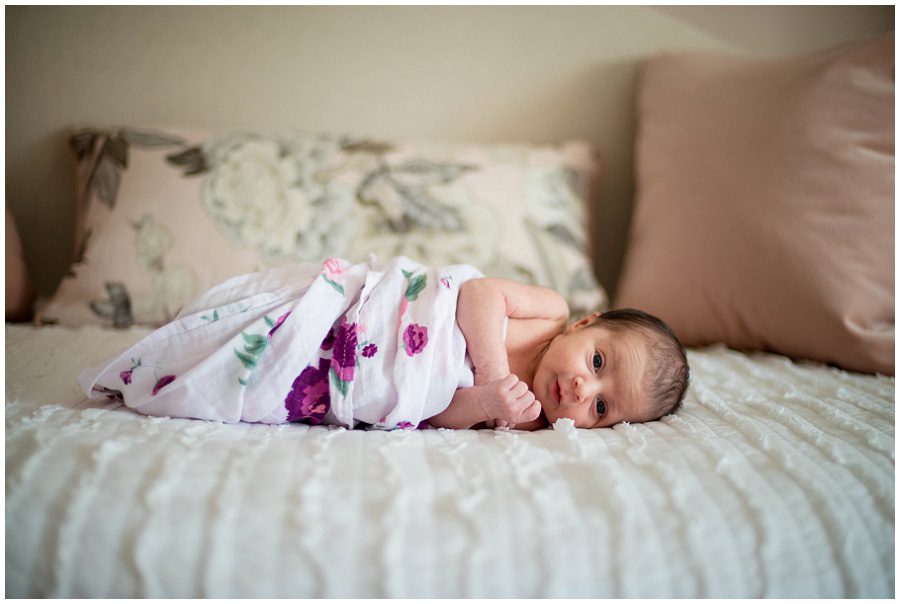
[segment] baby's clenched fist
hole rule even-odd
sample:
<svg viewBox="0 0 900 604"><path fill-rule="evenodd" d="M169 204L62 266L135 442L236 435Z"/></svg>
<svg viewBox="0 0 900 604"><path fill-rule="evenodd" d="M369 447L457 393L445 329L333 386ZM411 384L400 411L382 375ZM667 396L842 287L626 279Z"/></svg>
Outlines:
<svg viewBox="0 0 900 604"><path fill-rule="evenodd" d="M513 373L502 378L491 382L483 386L478 386L481 390L479 400L486 421L495 420L495 425L511 425L534 420L540 415L541 407L526 383L520 380Z"/></svg>

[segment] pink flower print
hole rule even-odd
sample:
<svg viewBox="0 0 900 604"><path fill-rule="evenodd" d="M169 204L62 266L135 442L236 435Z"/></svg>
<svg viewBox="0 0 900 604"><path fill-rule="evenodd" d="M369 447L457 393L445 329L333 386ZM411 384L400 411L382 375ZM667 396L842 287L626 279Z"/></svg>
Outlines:
<svg viewBox="0 0 900 604"><path fill-rule="evenodd" d="M154 387L152 391L153 396L157 395L160 390L171 383L176 379L176 375L166 375L159 379Z"/></svg>
<svg viewBox="0 0 900 604"><path fill-rule="evenodd" d="M450 289L450 283L447 277L442 277L440 280L441 283L445 288Z"/></svg>
<svg viewBox="0 0 900 604"><path fill-rule="evenodd" d="M344 273L349 268L349 264L348 262L338 258L327 258L323 264L323 270L327 275L332 280Z"/></svg>
<svg viewBox="0 0 900 604"><path fill-rule="evenodd" d="M414 323L410 323L407 327L403 334L403 338L407 355L411 357L422 352L428 343L427 327Z"/></svg>
<svg viewBox="0 0 900 604"><path fill-rule="evenodd" d="M131 359L132 364L131 369L120 372L119 376L122 381L125 385L129 385L132 383L133 373L134 370L141 366L141 360L139 357L138 360Z"/></svg>
<svg viewBox="0 0 900 604"><path fill-rule="evenodd" d="M363 348L362 352L362 356L369 358L373 357L377 352L378 349L376 344L370 343Z"/></svg>
<svg viewBox="0 0 900 604"><path fill-rule="evenodd" d="M341 295L345 295L344 286L340 283L342 274L350 267L349 263L343 260L335 258L329 258L323 263L322 276L325 281Z"/></svg>
<svg viewBox="0 0 900 604"><path fill-rule="evenodd" d="M269 330L268 335L269 340L271 341L272 336L275 332L282 324L291 313L291 311L288 311L277 319L273 327Z"/></svg>
<svg viewBox="0 0 900 604"><path fill-rule="evenodd" d="M291 391L286 395L285 406L288 412L287 422L302 421L313 425L320 424L330 408L330 399L328 379L329 359L319 359L318 367L308 366L293 381Z"/></svg>
<svg viewBox="0 0 900 604"><path fill-rule="evenodd" d="M410 422L406 421L402 421L397 424L397 428L402 429L408 429L416 427Z"/></svg>
<svg viewBox="0 0 900 604"><path fill-rule="evenodd" d="M338 378L345 382L349 382L353 380L354 376L354 368L356 364L356 353L358 340L357 327L357 323L349 323L343 322L340 326L335 336L334 347L331 363L331 367L335 372Z"/></svg>

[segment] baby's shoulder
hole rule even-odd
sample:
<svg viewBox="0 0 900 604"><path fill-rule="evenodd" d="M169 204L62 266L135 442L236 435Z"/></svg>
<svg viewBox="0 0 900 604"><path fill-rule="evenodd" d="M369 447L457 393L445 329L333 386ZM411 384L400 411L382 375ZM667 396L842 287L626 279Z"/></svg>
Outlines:
<svg viewBox="0 0 900 604"><path fill-rule="evenodd" d="M509 318L507 325L507 342L508 348L528 348L551 340L557 335L563 332L567 321L563 318L559 319L533 318L525 319Z"/></svg>

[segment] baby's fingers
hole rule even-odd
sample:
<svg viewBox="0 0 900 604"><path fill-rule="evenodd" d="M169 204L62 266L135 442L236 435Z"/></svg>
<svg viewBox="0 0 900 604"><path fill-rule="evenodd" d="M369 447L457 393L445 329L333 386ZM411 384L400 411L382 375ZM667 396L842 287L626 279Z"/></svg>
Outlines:
<svg viewBox="0 0 900 604"><path fill-rule="evenodd" d="M524 381L518 381L515 385L511 387L510 392L514 397L518 399L525 395L529 393L528 386Z"/></svg>
<svg viewBox="0 0 900 604"><path fill-rule="evenodd" d="M510 389L517 385L519 381L516 375L510 373L496 382L504 389Z"/></svg>
<svg viewBox="0 0 900 604"><path fill-rule="evenodd" d="M541 406L539 401L535 400L522 412L522 422L532 421L536 419L540 416L541 410Z"/></svg>
<svg viewBox="0 0 900 604"><path fill-rule="evenodd" d="M516 401L519 407L523 409L529 405L535 400L535 396L533 392L527 389L527 385L523 382L520 382L521 385L525 386L516 396ZM514 391L519 390L518 385Z"/></svg>
<svg viewBox="0 0 900 604"><path fill-rule="evenodd" d="M529 389L516 400L516 404L519 410L519 418L516 423L533 420L540 414L540 405L535 396Z"/></svg>

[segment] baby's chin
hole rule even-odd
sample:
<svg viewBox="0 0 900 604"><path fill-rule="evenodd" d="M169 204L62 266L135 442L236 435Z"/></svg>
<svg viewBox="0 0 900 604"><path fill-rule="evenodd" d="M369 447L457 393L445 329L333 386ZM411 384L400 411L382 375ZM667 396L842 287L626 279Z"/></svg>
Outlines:
<svg viewBox="0 0 900 604"><path fill-rule="evenodd" d="M552 406L552 402L548 404L541 402L542 414L549 425L553 425L558 419L567 417L563 414L560 414L556 408L548 408Z"/></svg>

